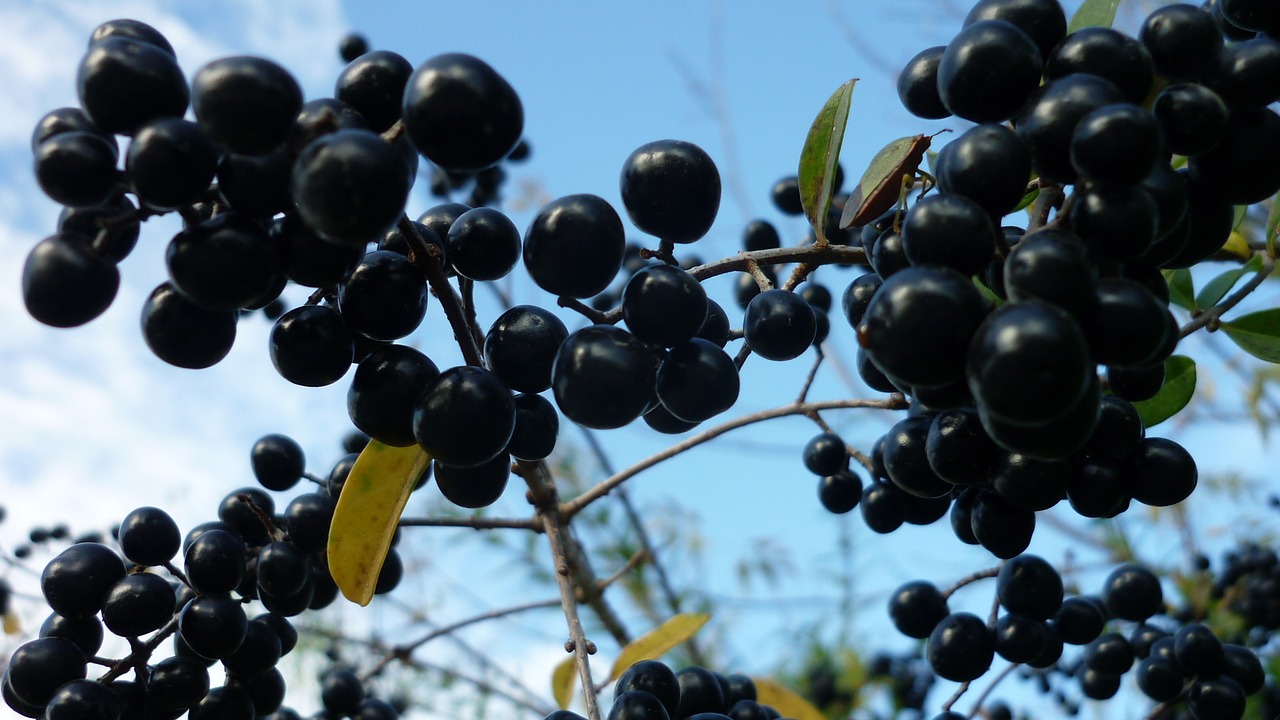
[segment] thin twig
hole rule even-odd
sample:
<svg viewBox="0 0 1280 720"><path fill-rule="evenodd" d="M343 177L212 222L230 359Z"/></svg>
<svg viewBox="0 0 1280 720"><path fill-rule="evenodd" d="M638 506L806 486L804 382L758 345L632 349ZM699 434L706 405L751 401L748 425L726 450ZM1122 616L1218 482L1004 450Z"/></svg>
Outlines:
<svg viewBox="0 0 1280 720"><path fill-rule="evenodd" d="M590 668L589 657L595 646L586 639L577 609L577 601L566 550L567 540L564 534L564 527L568 522L568 518L562 519L558 509L557 491L545 462L532 463L521 460L522 475L525 479L533 499L540 512L552 554L554 573L560 593L560 601L568 625L570 650L576 655L576 662L589 720L601 720L601 713L596 696L596 691Z"/></svg>
<svg viewBox="0 0 1280 720"><path fill-rule="evenodd" d="M803 385L796 399L796 403L802 403L806 401L810 389L814 381L819 368L824 360L824 354L819 346L816 350L816 357L807 375Z"/></svg>
<svg viewBox="0 0 1280 720"><path fill-rule="evenodd" d="M1240 289L1194 318L1180 329L1180 338L1184 338L1202 327L1207 327L1210 333L1216 331L1220 324L1220 319L1222 315L1233 308L1259 287L1274 270L1276 261L1265 254L1261 254L1262 266Z"/></svg>
<svg viewBox="0 0 1280 720"><path fill-rule="evenodd" d="M995 677L977 698L968 716L971 720L976 717L981 709L983 704L992 691L1020 665L1016 663L1011 663Z"/></svg>
<svg viewBox="0 0 1280 720"><path fill-rule="evenodd" d="M906 400L899 393L879 400L849 399L804 403L793 403L776 408L746 415L706 430L634 464L592 487L577 497L560 505L561 522L566 522L592 502L604 496L630 478L658 464L730 431L753 424L777 418L795 415L803 415L818 410L863 408L890 410L898 410L907 408Z"/></svg>
<svg viewBox="0 0 1280 720"><path fill-rule="evenodd" d="M402 527L459 527L477 529L520 529L542 532L542 523L532 518L498 518L478 516L468 516L466 517L435 517L401 518L398 524Z"/></svg>
<svg viewBox="0 0 1280 720"><path fill-rule="evenodd" d="M122 676L128 671L141 663L145 664L157 647L178 629L178 617L176 613L169 621L152 635L147 641L137 644L129 655L116 662L104 675L99 678L99 683L108 683Z"/></svg>
<svg viewBox="0 0 1280 720"><path fill-rule="evenodd" d="M959 686L959 688L942 704L941 711L944 713L950 711L955 702L957 701L966 693L970 686L970 681L966 681Z"/></svg>
<svg viewBox="0 0 1280 720"><path fill-rule="evenodd" d="M978 571L962 578L949 587L942 593L944 600L948 600L955 592L962 588L979 580L987 578L997 577L1001 566L997 566Z"/></svg>
<svg viewBox="0 0 1280 720"><path fill-rule="evenodd" d="M439 248L433 244L427 243L407 216L402 215L398 226L408 241L411 249L410 259L424 271L428 282L438 299L453 330L455 338L468 365L479 367L483 365L480 351L459 299L447 279L442 266Z"/></svg>

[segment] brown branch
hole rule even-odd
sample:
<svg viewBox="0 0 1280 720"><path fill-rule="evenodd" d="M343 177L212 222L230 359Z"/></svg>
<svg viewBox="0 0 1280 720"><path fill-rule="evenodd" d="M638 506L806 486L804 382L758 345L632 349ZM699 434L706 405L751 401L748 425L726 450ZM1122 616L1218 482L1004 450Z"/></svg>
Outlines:
<svg viewBox="0 0 1280 720"><path fill-rule="evenodd" d="M796 403L802 403L806 400L817 373L824 359L824 354L819 346L816 350L816 355L815 360L808 373L800 392L797 397ZM814 414L816 416L816 410Z"/></svg>
<svg viewBox="0 0 1280 720"><path fill-rule="evenodd" d="M1011 663L995 677L977 698L968 716L970 720L976 717L980 711L984 702L994 689L1006 678L1011 675L1014 670L1020 666L1016 663Z"/></svg>
<svg viewBox="0 0 1280 720"><path fill-rule="evenodd" d="M140 663L144 665L160 644L178 629L178 617L176 613L169 621L152 635L147 641L135 644L130 654L115 663L98 681L102 683L109 683L122 676L129 670L135 667Z"/></svg>
<svg viewBox="0 0 1280 720"><path fill-rule="evenodd" d="M576 655L576 662L589 720L602 720L588 657L594 650L594 644L590 643L585 636L577 607L577 600L567 552L568 541L563 530L569 519L560 516L556 487L545 461L536 462L520 461L521 474L529 488L531 497L541 516L552 553L554 573L559 590L561 605L568 625L569 641L565 647Z"/></svg>
<svg viewBox="0 0 1280 720"><path fill-rule="evenodd" d="M850 399L803 403L794 403L744 416L711 428L638 462L604 480L575 498L560 504L559 512L562 522L566 522L592 502L606 495L632 477L660 463L733 430L763 421L821 410L863 408L891 410L905 409L907 405L904 398L897 393L888 398L880 400Z"/></svg>
<svg viewBox="0 0 1280 720"><path fill-rule="evenodd" d="M440 249L433 244L427 243L407 216L402 215L398 226L408 241L410 248L410 260L425 272L428 282L438 299L453 330L455 338L468 365L483 367L480 351L459 299L447 279L441 263Z"/></svg>
<svg viewBox="0 0 1280 720"><path fill-rule="evenodd" d="M1045 185L1040 187L1040 193L1032 205L1029 213L1030 219L1026 231L1029 234L1037 230L1044 229L1048 223L1048 217L1051 211L1056 208L1064 208L1065 194L1061 187L1057 185ZM1059 212L1058 217L1062 217L1064 212Z"/></svg>
<svg viewBox="0 0 1280 720"><path fill-rule="evenodd" d="M958 590L981 579L996 577L1000 569L1000 565L978 571L962 578L949 587L942 593L944 600L948 599Z"/></svg>
<svg viewBox="0 0 1280 720"><path fill-rule="evenodd" d="M1209 332L1214 332L1219 328L1221 316L1233 308L1259 287L1274 270L1276 261L1265 254L1261 254L1262 266L1241 288L1210 308L1195 317L1180 329L1180 338L1184 338L1202 327L1207 327Z"/></svg>

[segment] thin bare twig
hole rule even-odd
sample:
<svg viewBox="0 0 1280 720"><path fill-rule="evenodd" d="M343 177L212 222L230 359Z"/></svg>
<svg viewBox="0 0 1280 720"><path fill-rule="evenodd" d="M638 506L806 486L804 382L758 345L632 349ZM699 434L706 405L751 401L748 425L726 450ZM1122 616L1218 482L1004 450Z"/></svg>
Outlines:
<svg viewBox="0 0 1280 720"><path fill-rule="evenodd" d="M560 504L560 516L565 523L592 502L604 496L627 480L643 471L730 431L763 421L822 410L864 408L890 410L906 409L906 400L898 393L887 398L879 400L849 399L803 403L792 403L784 406L747 415L711 428L636 463L594 486L575 498Z"/></svg>
<svg viewBox="0 0 1280 720"><path fill-rule="evenodd" d="M424 271L429 285L436 295L453 330L455 338L467 363L476 367L483 367L480 351L459 299L449 283L442 266L439 248L433 244L427 243L407 216L402 215L398 226L410 244L410 259Z"/></svg>
<svg viewBox="0 0 1280 720"><path fill-rule="evenodd" d="M942 593L944 600L948 599L958 590L981 579L997 577L1001 566L997 566L978 571L962 578L949 587Z"/></svg>
<svg viewBox="0 0 1280 720"><path fill-rule="evenodd" d="M1220 317L1233 308L1259 287L1274 270L1276 261L1262 252L1262 266L1241 288L1210 308L1195 317L1180 329L1180 338L1184 338L1202 327L1207 327L1210 332L1216 331L1220 324Z"/></svg>
<svg viewBox="0 0 1280 720"><path fill-rule="evenodd" d="M994 678L977 698L968 716L971 720L976 717L990 693L1020 665L1016 663L1011 663Z"/></svg>
<svg viewBox="0 0 1280 720"><path fill-rule="evenodd" d="M416 518L402 517L399 522L400 527L459 527L477 529L520 529L542 532L542 523L532 518L499 518L476 516L467 517L422 517Z"/></svg>

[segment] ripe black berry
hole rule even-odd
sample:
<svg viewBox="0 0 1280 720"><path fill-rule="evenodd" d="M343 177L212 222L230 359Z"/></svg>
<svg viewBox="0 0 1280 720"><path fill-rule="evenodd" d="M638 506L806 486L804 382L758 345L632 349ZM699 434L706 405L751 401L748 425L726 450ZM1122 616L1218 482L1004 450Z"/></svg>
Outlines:
<svg viewBox="0 0 1280 720"><path fill-rule="evenodd" d="M113 261L95 251L88 237L74 233L60 232L39 242L28 255L22 272L22 288L24 305L33 318L52 327L72 327L85 324L105 312L115 298L120 282L120 274Z"/></svg>
<svg viewBox="0 0 1280 720"><path fill-rule="evenodd" d="M376 340L393 341L414 332L425 316L428 300L425 274L402 254L384 250L368 253L339 287L338 308L346 325L356 332Z"/></svg>
<svg viewBox="0 0 1280 720"><path fill-rule="evenodd" d="M105 132L130 135L147 122L162 117L181 117L186 111L190 95L186 81L171 49L167 50L150 43L118 35L106 37L92 44L80 64L77 75L77 90L81 106L96 126Z"/></svg>
<svg viewBox="0 0 1280 720"><path fill-rule="evenodd" d="M61 204L78 208L88 208L102 205L110 199L115 189L117 178L115 147L95 132L75 131L56 135L44 141L36 148L34 156L34 171L41 190L51 199Z"/></svg>
<svg viewBox="0 0 1280 720"><path fill-rule="evenodd" d="M562 413L572 421L597 429L609 429L623 426L638 418L653 401L657 367L656 358L644 343L620 328L598 325L588 327L571 334L560 346L552 369L552 386L556 402Z"/></svg>
<svg viewBox="0 0 1280 720"><path fill-rule="evenodd" d="M547 292L578 298L592 297L607 288L621 266L625 248L625 239L621 219L609 203L596 195L580 194L560 198L545 205L531 223L525 234L523 250L524 263L535 283Z"/></svg>
<svg viewBox="0 0 1280 720"><path fill-rule="evenodd" d="M208 136L231 152L243 154L262 154L272 150L284 141L302 105L302 92L297 82L285 68L265 58L246 56L234 56L216 60L200 68L192 79L192 107L198 123Z"/></svg>
<svg viewBox="0 0 1280 720"><path fill-rule="evenodd" d="M643 341L669 348L692 338L701 327L706 317L707 301L705 290L693 276L678 267L662 264L648 266L638 271L628 280L622 295L623 317L629 331Z"/></svg>
<svg viewBox="0 0 1280 720"><path fill-rule="evenodd" d="M897 85L898 96L904 107L912 114L925 119L942 119L950 116L951 112L943 103L939 95L937 78L939 66L946 46L934 46L921 51L911 58L898 76Z"/></svg>
<svg viewBox="0 0 1280 720"><path fill-rule="evenodd" d="M1149 569L1135 565L1123 565L1112 572L1105 581L1102 596L1107 612L1115 617L1135 621L1141 621L1163 611L1163 596L1159 580Z"/></svg>
<svg viewBox="0 0 1280 720"><path fill-rule="evenodd" d="M424 387L440 373L433 360L414 348L402 345L392 344L375 350L359 363L347 395L347 407L349 416L356 427L381 443L399 447L409 446L417 442L413 433L413 419L415 400Z"/></svg>
<svg viewBox="0 0 1280 720"><path fill-rule="evenodd" d="M780 289L773 289L758 293L747 305L743 328L746 341L755 353L769 360L784 361L797 357L810 347L816 334L816 319L812 307L795 293Z"/></svg>
<svg viewBox="0 0 1280 720"><path fill-rule="evenodd" d="M433 57L418 67L409 78L404 91L402 113L408 135L422 155L445 170L475 172L496 164L513 150L523 133L524 114L521 102L513 87L488 64L474 56L458 53L449 53Z"/></svg>
<svg viewBox="0 0 1280 720"><path fill-rule="evenodd" d="M622 200L633 223L642 231L670 242L691 243L705 235L714 221L720 205L721 185L719 173L713 160L698 145L678 140L663 140L645 144L633 151L624 164L620 178Z"/></svg>
<svg viewBox="0 0 1280 720"><path fill-rule="evenodd" d="M413 432L418 442L427 453L442 463L457 467L473 467L491 460L505 448L514 428L515 412L510 390L491 372L477 367L459 366L444 371L428 382L414 403Z"/></svg>
<svg viewBox="0 0 1280 720"><path fill-rule="evenodd" d="M1002 20L981 20L965 27L948 45L941 58L937 73L940 98L951 114L975 122L999 122L1012 117L1039 83L1043 59L1034 41L1016 26Z"/></svg>
<svg viewBox="0 0 1280 720"><path fill-rule="evenodd" d="M973 614L961 612L949 615L940 621L929 636L925 653L930 666L939 677L958 682L966 682L976 679L986 672L994 658L994 643L984 621Z"/></svg>
<svg viewBox="0 0 1280 720"><path fill-rule="evenodd" d="M324 305L305 305L287 312L276 321L270 334L269 349L272 363L283 378L295 384L311 387L320 387L334 383L345 375L352 362L354 350L354 338L343 317L334 308Z"/></svg>
<svg viewBox="0 0 1280 720"><path fill-rule="evenodd" d="M366 119L371 130L381 133L389 128L401 117L402 101L406 84L413 71L412 65L402 56L394 52L382 50L370 52L366 51L349 60L337 79L333 97L348 104Z"/></svg>
<svg viewBox="0 0 1280 720"><path fill-rule="evenodd" d="M390 229L402 215L412 182L399 151L376 133L359 129L346 129L324 135L307 145L299 155L293 167L291 192L302 218L317 233L331 242L361 246L378 239Z"/></svg>

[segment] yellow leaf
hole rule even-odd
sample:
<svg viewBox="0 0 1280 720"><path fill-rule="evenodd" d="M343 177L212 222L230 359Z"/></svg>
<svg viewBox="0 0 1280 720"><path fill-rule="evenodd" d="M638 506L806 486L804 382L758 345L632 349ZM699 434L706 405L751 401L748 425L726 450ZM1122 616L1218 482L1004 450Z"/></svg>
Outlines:
<svg viewBox="0 0 1280 720"><path fill-rule="evenodd" d="M674 616L655 629L626 645L614 664L606 684L616 679L633 664L642 660L655 659L692 637L710 618L710 614L700 613L682 613Z"/></svg>
<svg viewBox="0 0 1280 720"><path fill-rule="evenodd" d="M803 697L772 680L765 678L752 678L756 688L757 698L758 703L771 706L780 713L782 717L798 720L825 720L825 715Z"/></svg>
<svg viewBox="0 0 1280 720"><path fill-rule="evenodd" d="M3 616L3 630L5 634L12 635L17 634L21 632L21 624L18 616L12 613L5 613Z"/></svg>
<svg viewBox="0 0 1280 720"><path fill-rule="evenodd" d="M362 606L369 604L396 527L411 492L429 466L430 456L417 446L393 447L370 440L353 466L340 494L331 525L327 548L329 568L334 581L346 598Z"/></svg>
<svg viewBox="0 0 1280 720"><path fill-rule="evenodd" d="M572 655L558 664L553 671L552 682L553 695L560 709L567 710L572 700L576 673L576 656Z"/></svg>
<svg viewBox="0 0 1280 720"><path fill-rule="evenodd" d="M1223 247L1222 250L1242 260L1248 260L1252 255L1252 251L1249 246L1248 241L1240 232L1233 230Z"/></svg>

